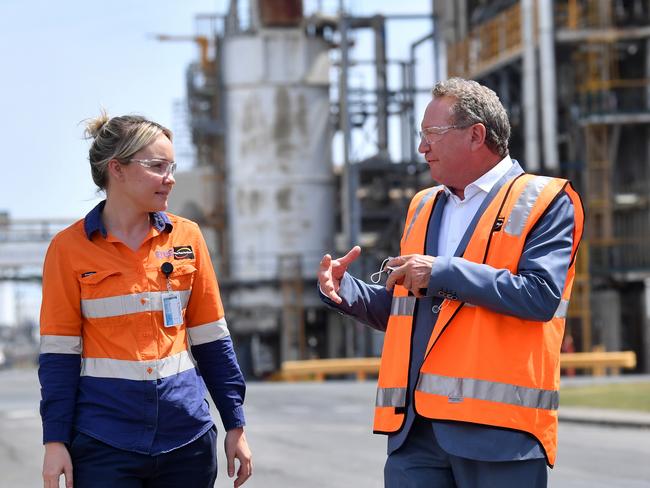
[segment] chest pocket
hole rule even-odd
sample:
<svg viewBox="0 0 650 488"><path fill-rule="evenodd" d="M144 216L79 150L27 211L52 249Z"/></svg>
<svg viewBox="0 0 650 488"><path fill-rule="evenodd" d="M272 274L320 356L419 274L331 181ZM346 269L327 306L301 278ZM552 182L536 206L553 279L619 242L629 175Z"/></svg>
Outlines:
<svg viewBox="0 0 650 488"><path fill-rule="evenodd" d="M99 271L79 279L82 302L85 299L93 299L102 298L110 296L120 295L123 291L122 273L119 271L106 270L104 271Z"/></svg>
<svg viewBox="0 0 650 488"><path fill-rule="evenodd" d="M169 280L173 291L182 291L191 292L191 290L197 270L195 266L191 264L183 264L175 267L173 271L169 276ZM162 291L167 291L167 279L163 277L163 284Z"/></svg>
<svg viewBox="0 0 650 488"><path fill-rule="evenodd" d="M124 308L123 304L125 293L129 293L122 272L111 270L99 271L90 275L80 278L81 306L82 316L88 320L99 319L103 326L111 324L124 313Z"/></svg>

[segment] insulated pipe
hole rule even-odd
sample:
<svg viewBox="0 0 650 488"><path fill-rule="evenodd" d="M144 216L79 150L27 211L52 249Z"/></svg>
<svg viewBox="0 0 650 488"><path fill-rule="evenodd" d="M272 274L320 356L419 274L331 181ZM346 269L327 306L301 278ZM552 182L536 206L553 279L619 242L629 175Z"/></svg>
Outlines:
<svg viewBox="0 0 650 488"><path fill-rule="evenodd" d="M523 65L522 88L523 98L522 109L524 116L525 158L524 164L528 172L538 172L540 168L538 132L538 109L536 87L536 70L534 28L534 17L533 0L522 0L521 7L522 40L523 46Z"/></svg>
<svg viewBox="0 0 650 488"><path fill-rule="evenodd" d="M555 174L559 171L559 156L557 140L557 106L556 83L556 64L554 50L553 6L551 0L537 0L539 27L540 85L541 97L542 125L544 168L547 172Z"/></svg>

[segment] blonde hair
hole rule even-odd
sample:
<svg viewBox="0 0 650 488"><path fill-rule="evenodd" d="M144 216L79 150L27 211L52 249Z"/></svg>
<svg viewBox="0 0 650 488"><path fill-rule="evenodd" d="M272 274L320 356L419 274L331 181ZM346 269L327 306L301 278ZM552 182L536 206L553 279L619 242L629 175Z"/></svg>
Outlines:
<svg viewBox="0 0 650 488"><path fill-rule="evenodd" d="M172 132L167 128L142 116L134 115L127 115L110 118L106 112L102 110L100 116L86 121L85 135L87 139L93 139L89 152L89 159L93 181L102 190L106 189L108 182L108 173L107 169L109 161L116 159L126 165L129 158L152 142L161 134L165 135L172 142Z"/></svg>

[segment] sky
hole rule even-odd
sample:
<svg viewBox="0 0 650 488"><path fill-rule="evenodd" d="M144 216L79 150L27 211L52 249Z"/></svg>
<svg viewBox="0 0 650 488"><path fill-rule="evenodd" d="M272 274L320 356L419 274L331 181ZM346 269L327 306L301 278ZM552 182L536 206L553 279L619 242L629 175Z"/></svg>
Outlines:
<svg viewBox="0 0 650 488"><path fill-rule="evenodd" d="M113 116L137 112L175 130L174 104L182 101L185 95L185 71L188 64L198 59L198 47L192 42L159 42L151 34L191 35L197 33L196 14L225 13L229 0L112 0L106 3L95 0L0 0L0 140L3 150L0 183L0 212L8 212L12 219L64 219L72 221L84 216L102 197L92 182L87 156L89 144L83 137L83 120L99 115L102 106ZM355 15L429 13L432 0L345 0L346 8ZM429 21L392 21L387 23L388 59L407 59L409 43L431 31ZM33 284L16 284L0 291L5 297L10 287L15 296L19 318L37 321L41 289ZM417 51L422 62L419 86L430 86L432 79L431 50L425 45ZM355 35L355 56L372 59L372 36ZM313 11L319 3L330 13L335 12L340 0L304 0L305 11ZM373 73L358 70L352 74L351 85L363 84ZM189 162L179 160L178 148L179 169L189 169ZM362 144L357 146L357 158L365 152ZM391 78L399 73L388 71Z"/></svg>
<svg viewBox="0 0 650 488"><path fill-rule="evenodd" d="M193 42L160 42L152 38L152 34L192 35L196 32L195 14L224 12L228 0L113 0L109 2L73 0L58 1L34 0L0 0L0 58L3 67L0 78L0 137L4 158L0 180L0 212L8 212L12 219L80 218L92 208L101 198L92 182L87 157L89 142L83 139L83 120L98 115L102 106L112 116L130 113L139 113L174 129L173 105L184 98L184 77L187 64L198 58L198 48ZM345 5L358 15L381 13L428 13L431 0L347 0ZM408 46L397 54L389 43L389 56L407 56ZM397 29L412 29L413 24L400 22ZM331 9L339 2L324 0L322 4ZM418 28L424 33L431 27L421 21ZM313 8L315 0L305 0L305 9ZM408 31L410 40L415 32Z"/></svg>

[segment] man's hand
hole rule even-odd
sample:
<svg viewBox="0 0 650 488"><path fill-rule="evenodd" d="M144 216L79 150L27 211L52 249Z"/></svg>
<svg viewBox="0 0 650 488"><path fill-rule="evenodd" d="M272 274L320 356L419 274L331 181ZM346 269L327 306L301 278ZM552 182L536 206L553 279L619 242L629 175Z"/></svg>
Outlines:
<svg viewBox="0 0 650 488"><path fill-rule="evenodd" d="M426 255L412 254L413 255L398 256L388 261L387 265L394 269L387 278L386 285L386 290L392 290L396 283L408 289L413 295L419 298L424 295L429 285L431 272L435 257Z"/></svg>
<svg viewBox="0 0 650 488"><path fill-rule="evenodd" d="M338 294L341 280L344 274L351 263L359 257L362 249L358 246L354 246L346 255L333 261L331 256L327 253L321 260L318 272L318 279L321 292L334 302L340 304L342 301Z"/></svg>
<svg viewBox="0 0 650 488"><path fill-rule="evenodd" d="M252 455L247 443L243 427L228 430L224 442L224 447L226 455L228 476L231 478L235 475L235 458L239 460L239 468L237 472L237 477L232 485L236 488L244 484L247 479L252 475Z"/></svg>
<svg viewBox="0 0 650 488"><path fill-rule="evenodd" d="M64 443L60 442L50 442L45 444L45 451L42 475L44 484L44 488L59 488L59 479L61 474L64 474L65 480L65 488L73 488L73 478L72 473L73 469L70 455Z"/></svg>

